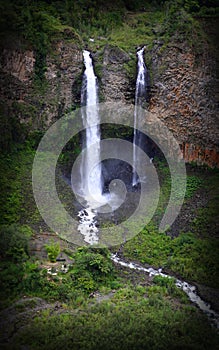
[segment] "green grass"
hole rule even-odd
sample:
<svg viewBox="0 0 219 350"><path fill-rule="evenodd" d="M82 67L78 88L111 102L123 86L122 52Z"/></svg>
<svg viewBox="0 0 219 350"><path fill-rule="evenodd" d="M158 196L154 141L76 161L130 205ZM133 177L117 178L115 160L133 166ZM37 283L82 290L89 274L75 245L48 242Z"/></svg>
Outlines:
<svg viewBox="0 0 219 350"><path fill-rule="evenodd" d="M113 29L109 37L110 41L116 45L117 45L123 49L127 52L135 53L136 47L143 44L147 45L147 48L150 49L152 48L152 43L155 38L154 30L164 22L165 16L164 12L158 11L152 12L154 11L150 11L145 13L139 13L127 15L125 20L123 24L120 28Z"/></svg>
<svg viewBox="0 0 219 350"><path fill-rule="evenodd" d="M78 312L67 311L58 315L50 316L47 311L43 312L21 331L19 335L13 339L13 349L19 349L24 345L30 347L34 350L42 349L55 350L64 346L66 350L80 349L93 350L93 349L122 350L152 349L156 350L177 349L216 349L218 337L215 330L211 328L204 316L200 314L196 308L188 305L187 303L181 304L179 297L170 299L171 293L170 294L165 286L155 286L146 288L138 286L136 289L127 287L119 290L110 301L104 301L99 304L81 306Z"/></svg>
<svg viewBox="0 0 219 350"><path fill-rule="evenodd" d="M217 220L218 216L218 178L219 174L217 170L191 168L187 177L187 187L184 201L184 205L190 205L190 200L200 200L202 195L206 197L207 205L198 209L193 209L195 217L191 225L190 232L181 232L179 237L172 238L164 233L159 233L156 224L163 215L170 193L170 182L169 171L163 162L157 162L158 172L160 175L161 187L160 200L154 218L154 223L149 224L140 234L129 241L124 247L124 256L156 267L163 267L169 270L185 279L205 284L214 287L219 287L219 280L218 276L219 262L218 254L219 248L219 243L216 237L218 226ZM198 198L194 196L198 193ZM167 232L172 232L170 228Z"/></svg>
<svg viewBox="0 0 219 350"><path fill-rule="evenodd" d="M0 187L1 194L0 205L0 224L9 224L16 223L27 224L31 226L39 225L42 220L40 216L33 197L32 186L32 167L35 151L33 147L28 142L25 146L17 145L18 149L17 150L6 155L2 154L0 157L1 174Z"/></svg>
<svg viewBox="0 0 219 350"><path fill-rule="evenodd" d="M205 284L214 287L218 287L219 285L218 273L219 263L218 255L219 243L217 239L213 238L208 238L202 239L195 237L195 235L191 233L183 233L179 235L179 237L173 239L165 234L157 232L155 228L148 226L150 227L144 229L140 234L128 242L124 247L124 256L127 258L136 260L157 267L162 267L172 271L174 274L180 274L183 278Z"/></svg>
<svg viewBox="0 0 219 350"><path fill-rule="evenodd" d="M196 211L196 216L193 221L192 229L198 237L205 237L214 236L218 234L218 224L219 202L219 172L215 169L209 176L205 176L202 182L202 186L205 188L208 195L208 202L204 207L200 208Z"/></svg>
<svg viewBox="0 0 219 350"><path fill-rule="evenodd" d="M154 222L158 223L162 218L170 197L171 191L172 189L172 195L174 199L173 205L180 203L188 203L189 201L201 187L205 186L203 175L197 174L186 174L186 186L185 193L181 191L185 186L181 186L182 188L180 192L180 185L174 191L171 187L171 177L169 169L167 163L156 158L154 163L156 167L159 176L160 186L160 192L159 201L154 217ZM184 175L182 178L180 174L177 174L177 185L184 180Z"/></svg>

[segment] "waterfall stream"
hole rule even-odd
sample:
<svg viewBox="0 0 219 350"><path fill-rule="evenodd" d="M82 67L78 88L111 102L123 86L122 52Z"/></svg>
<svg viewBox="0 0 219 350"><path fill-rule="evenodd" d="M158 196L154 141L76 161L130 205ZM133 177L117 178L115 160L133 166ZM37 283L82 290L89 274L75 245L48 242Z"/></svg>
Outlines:
<svg viewBox="0 0 219 350"><path fill-rule="evenodd" d="M101 174L100 151L100 129L99 124L100 124L98 108L98 96L97 79L94 72L92 61L89 51L85 50L84 49L83 53L85 69L83 78L81 96L81 100L82 106L86 106L82 110L83 125L86 131L86 136L84 144L86 148L86 152L83 157L81 169L81 179L82 191L84 196L88 202L93 200L91 198L98 200L96 201L101 200L102 194L102 181ZM94 147L90 146L94 145Z"/></svg>
<svg viewBox="0 0 219 350"><path fill-rule="evenodd" d="M137 166L139 158L140 160L139 154L138 147L141 147L142 142L141 139L141 134L139 131L139 123L144 117L142 114L143 111L141 107L143 106L146 101L148 101L149 78L148 72L146 66L144 62L144 52L145 47L137 51L138 63L138 67L136 83L135 98L134 121L134 127L133 150L133 171L132 186L138 185L138 179L137 174L135 170Z"/></svg>
<svg viewBox="0 0 219 350"><path fill-rule="evenodd" d="M91 56L89 51L83 49L83 53L85 69L82 84L81 97L83 126L86 131L85 139L83 141L84 150L82 153L82 160L80 168L80 177L81 179L80 188L78 192L85 203L85 208L80 210L78 214L79 220L78 230L84 237L84 241L90 244L95 244L99 242L97 223L96 219L97 213L110 213L118 208L122 204L120 193L111 190L112 186L108 193L103 193L103 182L101 162L101 151L100 147L101 141L99 107L98 94L97 79L95 75Z"/></svg>
<svg viewBox="0 0 219 350"><path fill-rule="evenodd" d="M198 306L200 310L202 310L208 317L212 324L214 324L219 330L219 315L215 311L211 309L211 306L200 298L196 291L196 287L184 281L177 279L176 278L175 282L176 286L184 291L192 302ZM154 276L158 275L166 278L170 278L173 277L162 272L162 268L157 270L151 267L147 268L141 266L135 263L131 262L126 262L119 258L117 254L112 254L111 257L112 261L122 266L147 273L150 276Z"/></svg>
<svg viewBox="0 0 219 350"><path fill-rule="evenodd" d="M82 160L80 170L81 184L80 192L82 197L86 203L86 207L78 212L79 222L78 230L84 237L84 241L92 245L93 244L98 243L98 229L96 226L96 219L95 221L96 214L94 209L103 201L103 197L102 193L103 189L102 180L100 154L100 130L99 123L100 125L98 106L98 92L97 79L95 75L91 56L89 51L83 49L83 54L85 70L83 77L81 94L82 118L84 128L86 132L83 142L83 147L85 150L82 155Z"/></svg>

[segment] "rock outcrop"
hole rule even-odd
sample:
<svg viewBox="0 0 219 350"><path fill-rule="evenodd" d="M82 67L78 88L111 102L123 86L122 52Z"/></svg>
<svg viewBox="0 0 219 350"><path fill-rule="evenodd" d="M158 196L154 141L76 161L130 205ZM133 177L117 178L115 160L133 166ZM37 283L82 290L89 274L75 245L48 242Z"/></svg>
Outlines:
<svg viewBox="0 0 219 350"><path fill-rule="evenodd" d="M150 110L158 116L168 127L172 132L179 143L183 152L185 160L189 162L195 161L199 164L206 164L212 167L219 166L219 130L218 107L219 88L218 81L218 66L217 57L214 51L207 42L200 52L198 53L184 43L174 44L169 44L164 50L162 42L156 41L152 53L153 91L150 106Z"/></svg>
<svg viewBox="0 0 219 350"><path fill-rule="evenodd" d="M78 102L77 91L72 88L78 80L78 76L82 73L82 53L74 43L67 43L61 40L53 47L53 53L47 56L46 65L45 79L42 83L36 82L34 69L36 60L34 51L21 49L9 48L3 50L0 63L1 67L0 75L1 79L1 87L0 92L1 100L6 107L6 114L13 114L18 118L20 123L24 124L31 131L45 129L61 116L65 111L71 109L74 104Z"/></svg>
<svg viewBox="0 0 219 350"><path fill-rule="evenodd" d="M128 102L132 99L133 93L133 89L126 71L124 68L124 63L127 63L130 59L129 55L123 51L116 47L111 47L107 45L104 50L103 59L103 65L101 83L102 91L104 96L104 100L108 102L109 101L120 101L124 103Z"/></svg>

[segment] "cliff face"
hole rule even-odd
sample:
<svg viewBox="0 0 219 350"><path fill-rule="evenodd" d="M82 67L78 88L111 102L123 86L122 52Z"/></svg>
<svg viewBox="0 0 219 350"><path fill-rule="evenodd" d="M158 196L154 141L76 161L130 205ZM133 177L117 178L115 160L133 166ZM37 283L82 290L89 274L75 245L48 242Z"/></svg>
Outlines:
<svg viewBox="0 0 219 350"><path fill-rule="evenodd" d="M103 63L102 61L103 66L102 71L101 86L105 101L119 101L131 103L129 102L132 100L133 92L133 87L128 76L126 71L124 68L125 63L129 62L130 58L128 54L121 50L116 47L111 47L107 45L104 50L103 59Z"/></svg>
<svg viewBox="0 0 219 350"><path fill-rule="evenodd" d="M159 116L173 133L180 144L186 161L195 161L199 164L207 164L213 167L219 165L218 146L219 133L218 108L218 98L219 92L217 82L217 64L216 59L209 54L208 47L204 54L197 56L189 49L182 45L174 46L169 45L166 50L164 55L158 56L155 48L153 57L154 83L150 109Z"/></svg>
<svg viewBox="0 0 219 350"><path fill-rule="evenodd" d="M152 62L151 70L152 80L150 110L163 120L178 141L182 149L185 160L189 162L194 161L200 164L206 164L212 167L219 165L218 141L218 126L217 111L218 105L217 62L216 57L207 48L198 55L184 44L170 44L164 48L162 42L156 41L151 52ZM83 70L83 59L81 50L72 42L60 41L53 47L53 53L47 56L44 88L37 86L34 79L34 67L36 59L33 51L18 49L4 49L1 59L1 98L4 102L4 112L17 118L21 124L27 126L29 130L37 130L46 129L65 112L80 104L80 93ZM99 79L101 100L134 103L135 77L130 78L125 66L130 59L130 55L117 47L107 45L101 50L97 50L93 55L95 64L100 66Z"/></svg>
<svg viewBox="0 0 219 350"><path fill-rule="evenodd" d="M34 52L30 50L14 49L4 49L1 59L1 71L0 75L1 79L1 88L0 92L1 100L4 104L4 112L9 115L18 118L20 123L27 126L28 130L41 130L46 128L58 118L67 110L71 108L74 103L78 102L78 92L73 87L82 71L82 53L74 44L66 43L61 41L54 46L52 55L48 55L46 65L45 80L41 85L35 81L34 71L34 67L36 59Z"/></svg>

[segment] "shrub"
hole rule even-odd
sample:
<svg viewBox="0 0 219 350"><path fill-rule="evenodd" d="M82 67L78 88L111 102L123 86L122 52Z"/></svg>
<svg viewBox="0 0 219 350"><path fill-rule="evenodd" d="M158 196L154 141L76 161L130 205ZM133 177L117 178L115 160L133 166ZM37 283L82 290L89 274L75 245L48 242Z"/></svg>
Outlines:
<svg viewBox="0 0 219 350"><path fill-rule="evenodd" d="M95 248L93 249L89 247L83 247L78 249L75 255L75 268L80 271L86 271L90 272L95 280L99 280L106 276L111 274L113 270L113 266L111 260L110 261L109 251L105 248Z"/></svg>
<svg viewBox="0 0 219 350"><path fill-rule="evenodd" d="M22 226L17 224L14 224L10 225L4 225L0 227L0 253L3 258L12 260L18 262L22 261L27 260L27 259L29 255L29 249L28 245L29 239L32 234L32 232L29 226L25 225Z"/></svg>
<svg viewBox="0 0 219 350"><path fill-rule="evenodd" d="M57 242L51 242L50 244L46 244L45 247L46 250L48 255L48 260L49 258L50 262L56 262L56 258L57 258L60 252L60 244Z"/></svg>

